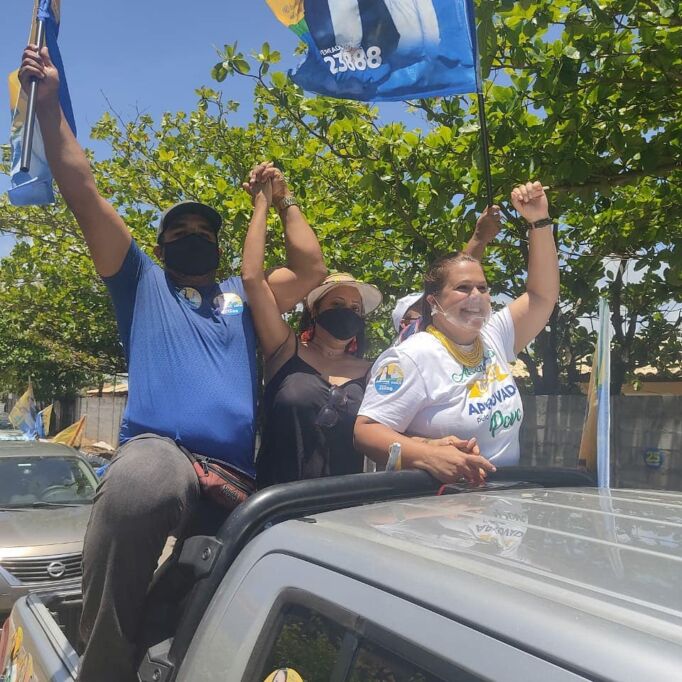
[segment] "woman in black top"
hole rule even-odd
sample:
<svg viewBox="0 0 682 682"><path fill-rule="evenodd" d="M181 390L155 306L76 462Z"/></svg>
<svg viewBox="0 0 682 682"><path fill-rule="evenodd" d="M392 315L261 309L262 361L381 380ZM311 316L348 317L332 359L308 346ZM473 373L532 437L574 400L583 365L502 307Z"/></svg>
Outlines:
<svg viewBox="0 0 682 682"><path fill-rule="evenodd" d="M370 363L362 358L364 347L364 317L381 303L381 295L376 287L358 281L343 272L331 275L306 298L300 337L296 335L282 318L266 279L263 266L266 237L266 218L272 199L271 180L278 171L270 166L260 166L247 187L254 201L254 213L244 245L242 276L265 362L265 422L262 445L257 464L257 482L260 487L282 482L329 475L362 472L364 458L353 448L353 425L363 396Z"/></svg>

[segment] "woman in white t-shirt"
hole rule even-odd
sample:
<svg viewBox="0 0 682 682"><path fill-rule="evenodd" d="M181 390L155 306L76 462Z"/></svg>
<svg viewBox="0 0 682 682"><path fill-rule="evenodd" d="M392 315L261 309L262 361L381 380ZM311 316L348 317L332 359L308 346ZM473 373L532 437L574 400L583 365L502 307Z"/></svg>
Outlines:
<svg viewBox="0 0 682 682"><path fill-rule="evenodd" d="M460 252L438 259L425 275L423 330L382 354L374 365L355 427L355 445L382 466L387 462L390 445L401 444L400 468L422 468L444 482L452 482L463 477L477 483L497 466L516 465L519 460L519 430L523 415L522 403L511 372L510 362L545 326L558 299L559 291L558 260L546 195L540 182L529 182L514 189L511 196L514 207L529 224L529 256L526 292L490 318L490 295L483 270L478 260Z"/></svg>

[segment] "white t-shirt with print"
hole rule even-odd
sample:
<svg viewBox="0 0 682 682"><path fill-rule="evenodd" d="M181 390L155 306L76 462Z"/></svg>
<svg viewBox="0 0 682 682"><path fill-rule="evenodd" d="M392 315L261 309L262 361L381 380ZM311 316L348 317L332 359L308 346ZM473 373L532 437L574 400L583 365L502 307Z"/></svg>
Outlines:
<svg viewBox="0 0 682 682"><path fill-rule="evenodd" d="M476 437L482 454L499 466L519 464L519 432L523 414L522 402L509 365L514 359L514 329L510 309L506 307L493 315L482 331L484 358L478 367L469 368L458 363L437 338L426 332L416 333L400 344L385 351L374 364L359 414L408 435L436 438L452 435L465 439Z"/></svg>

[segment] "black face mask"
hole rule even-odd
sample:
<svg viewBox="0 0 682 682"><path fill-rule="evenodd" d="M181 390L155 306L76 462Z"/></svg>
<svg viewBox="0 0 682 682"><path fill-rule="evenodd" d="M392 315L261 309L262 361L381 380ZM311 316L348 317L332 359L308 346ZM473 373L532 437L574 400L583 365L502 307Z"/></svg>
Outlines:
<svg viewBox="0 0 682 682"><path fill-rule="evenodd" d="M186 275L197 276L203 275L217 268L219 260L218 245L197 234L192 234L164 244L163 252L165 265L172 270Z"/></svg>
<svg viewBox="0 0 682 682"><path fill-rule="evenodd" d="M349 340L356 336L360 330L364 327L364 320L355 312L348 308L331 308L321 313L317 316L315 321L335 338L339 340Z"/></svg>

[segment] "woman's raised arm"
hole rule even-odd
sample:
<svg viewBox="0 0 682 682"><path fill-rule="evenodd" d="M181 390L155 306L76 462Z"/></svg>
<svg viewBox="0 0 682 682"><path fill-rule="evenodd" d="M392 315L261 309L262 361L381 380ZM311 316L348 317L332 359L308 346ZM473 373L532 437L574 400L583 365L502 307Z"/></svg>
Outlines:
<svg viewBox="0 0 682 682"><path fill-rule="evenodd" d="M553 223L549 217L548 203L542 183L536 181L520 185L513 190L511 196L513 206L529 224L529 256L526 292L509 305L515 332L514 352L517 353L533 340L546 325L559 298L559 270L557 252L553 232Z"/></svg>
<svg viewBox="0 0 682 682"><path fill-rule="evenodd" d="M244 243L241 275L260 345L266 365L276 352L280 356L287 356L286 346L290 346L292 351L295 346L292 330L282 317L277 302L265 276L264 260L267 230L267 216L272 200L272 165L265 163L256 167L251 175L252 181L244 184L244 189L251 194L254 206L253 214Z"/></svg>

